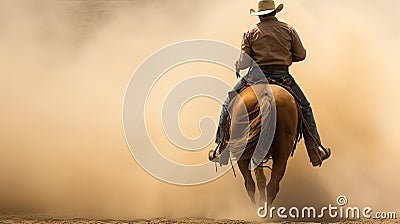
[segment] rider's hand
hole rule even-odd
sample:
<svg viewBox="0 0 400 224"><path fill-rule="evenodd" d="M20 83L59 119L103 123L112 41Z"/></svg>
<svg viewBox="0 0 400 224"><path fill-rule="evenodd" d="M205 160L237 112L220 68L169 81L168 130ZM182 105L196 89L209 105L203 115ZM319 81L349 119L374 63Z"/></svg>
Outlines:
<svg viewBox="0 0 400 224"><path fill-rule="evenodd" d="M241 78L240 71L239 69L236 69L236 76L238 79Z"/></svg>
<svg viewBox="0 0 400 224"><path fill-rule="evenodd" d="M241 78L241 77L240 73L236 72L236 76L238 79Z"/></svg>

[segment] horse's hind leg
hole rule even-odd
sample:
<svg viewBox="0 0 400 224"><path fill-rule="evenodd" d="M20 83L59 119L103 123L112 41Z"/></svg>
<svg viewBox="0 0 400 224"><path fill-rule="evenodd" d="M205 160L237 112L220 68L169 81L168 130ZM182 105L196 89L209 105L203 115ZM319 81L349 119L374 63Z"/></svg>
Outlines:
<svg viewBox="0 0 400 224"><path fill-rule="evenodd" d="M267 202L269 206L272 205L273 201L274 201L279 190L279 184L284 175L286 169L287 161L289 157L289 154L283 153L282 154L278 153L274 155L273 156L273 164L272 169L271 178L267 186Z"/></svg>
<svg viewBox="0 0 400 224"><path fill-rule="evenodd" d="M255 170L255 172L257 184L258 189L260 193L260 196L259 205L263 206L266 201L266 176L265 176L263 167L257 167Z"/></svg>
<svg viewBox="0 0 400 224"><path fill-rule="evenodd" d="M251 160L239 160L238 163L239 168L244 178L245 183L245 187L250 198L252 203L255 204L255 183L252 177L251 172L248 168L249 162Z"/></svg>

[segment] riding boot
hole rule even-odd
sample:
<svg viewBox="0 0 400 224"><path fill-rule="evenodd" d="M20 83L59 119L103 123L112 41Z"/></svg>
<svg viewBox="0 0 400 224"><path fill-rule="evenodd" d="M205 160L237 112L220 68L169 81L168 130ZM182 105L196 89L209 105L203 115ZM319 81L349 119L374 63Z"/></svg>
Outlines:
<svg viewBox="0 0 400 224"><path fill-rule="evenodd" d="M311 107L312 106L309 106L305 108L302 108L302 112L307 124L304 124L303 128L303 132L306 146L310 161L314 167L317 166L321 166L323 161L330 157L331 153L331 150L322 146L318 132Z"/></svg>
<svg viewBox="0 0 400 224"><path fill-rule="evenodd" d="M213 162L219 163L221 165L227 165L229 161L230 157L230 152L226 150L223 150L220 154L220 151L216 149L214 150L210 150L209 153L209 160Z"/></svg>
<svg viewBox="0 0 400 224"><path fill-rule="evenodd" d="M329 158L331 154L331 150L328 148L323 147L321 146L316 147L318 148L307 149L308 154L310 159L310 161L314 167L321 166L323 161Z"/></svg>

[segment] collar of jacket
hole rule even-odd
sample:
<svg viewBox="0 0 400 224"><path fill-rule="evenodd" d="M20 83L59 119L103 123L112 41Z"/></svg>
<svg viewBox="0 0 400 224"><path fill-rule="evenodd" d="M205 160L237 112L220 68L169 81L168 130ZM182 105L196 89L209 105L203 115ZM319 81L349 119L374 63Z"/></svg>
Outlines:
<svg viewBox="0 0 400 224"><path fill-rule="evenodd" d="M278 21L278 19L274 16L268 16L261 19L263 20L259 23L265 22L272 21Z"/></svg>

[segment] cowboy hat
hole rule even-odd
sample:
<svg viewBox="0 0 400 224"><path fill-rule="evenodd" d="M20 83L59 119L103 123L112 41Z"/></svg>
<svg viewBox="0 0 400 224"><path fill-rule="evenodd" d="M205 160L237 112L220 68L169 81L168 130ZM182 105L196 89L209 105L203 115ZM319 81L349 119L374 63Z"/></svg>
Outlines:
<svg viewBox="0 0 400 224"><path fill-rule="evenodd" d="M265 15L270 13L274 11L279 12L284 8L283 4L281 4L277 7L275 7L275 3L274 0L259 0L258 3L258 10L250 9L250 13L252 16L256 16Z"/></svg>

